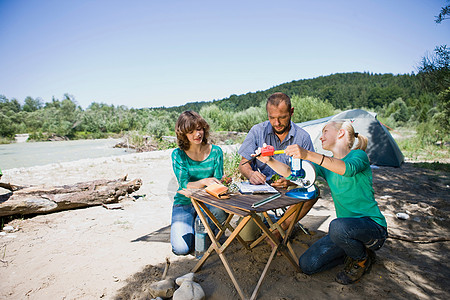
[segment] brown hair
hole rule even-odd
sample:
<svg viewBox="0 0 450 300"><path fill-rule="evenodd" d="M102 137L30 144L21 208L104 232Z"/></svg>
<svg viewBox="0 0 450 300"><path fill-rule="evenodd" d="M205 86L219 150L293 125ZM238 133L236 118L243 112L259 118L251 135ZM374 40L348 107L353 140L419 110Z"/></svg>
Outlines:
<svg viewBox="0 0 450 300"><path fill-rule="evenodd" d="M291 111L291 101L289 97L285 94L281 92L278 92L274 93L268 97L266 105L266 109L269 104L277 107L281 102L285 102L288 108L288 111Z"/></svg>
<svg viewBox="0 0 450 300"><path fill-rule="evenodd" d="M207 122L197 113L193 111L185 111L180 114L175 126L175 131L177 136L177 140L179 148L183 150L188 150L190 147L190 143L186 135L187 134L198 128L202 128L204 131L203 139L202 140L202 144L205 145L208 143L209 131L209 126Z"/></svg>
<svg viewBox="0 0 450 300"><path fill-rule="evenodd" d="M343 129L348 132L348 136L349 138L348 143L348 147L351 149L360 149L364 151L366 150L368 143L368 138L358 133L355 133L354 127L352 126L351 122L347 121L332 121L328 124L330 124L338 130ZM356 137L358 140L358 144L354 147L353 147L355 140Z"/></svg>

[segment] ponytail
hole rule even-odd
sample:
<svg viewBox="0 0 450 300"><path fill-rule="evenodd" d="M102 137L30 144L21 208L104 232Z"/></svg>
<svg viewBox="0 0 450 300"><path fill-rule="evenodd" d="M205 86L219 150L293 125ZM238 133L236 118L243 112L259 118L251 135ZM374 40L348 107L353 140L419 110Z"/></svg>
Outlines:
<svg viewBox="0 0 450 300"><path fill-rule="evenodd" d="M360 133L355 133L355 136L358 140L358 144L352 149L360 149L364 151L366 150L368 143L368 138L363 135L359 134Z"/></svg>

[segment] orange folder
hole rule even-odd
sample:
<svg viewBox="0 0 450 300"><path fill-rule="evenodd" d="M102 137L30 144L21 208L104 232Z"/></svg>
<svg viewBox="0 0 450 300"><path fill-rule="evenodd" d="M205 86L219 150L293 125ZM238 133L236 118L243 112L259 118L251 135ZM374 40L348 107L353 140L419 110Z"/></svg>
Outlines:
<svg viewBox="0 0 450 300"><path fill-rule="evenodd" d="M225 199L229 198L228 194L227 196L228 188L222 184L220 184L214 183L216 184L212 184L207 187L206 187L205 191L215 197L219 199Z"/></svg>

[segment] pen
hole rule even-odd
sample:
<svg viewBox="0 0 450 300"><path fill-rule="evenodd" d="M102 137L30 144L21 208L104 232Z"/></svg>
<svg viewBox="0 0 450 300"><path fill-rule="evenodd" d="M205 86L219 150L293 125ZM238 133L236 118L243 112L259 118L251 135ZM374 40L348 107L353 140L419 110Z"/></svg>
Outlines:
<svg viewBox="0 0 450 300"><path fill-rule="evenodd" d="M272 201L280 197L281 195L281 193L277 193L277 194L270 196L267 198L259 201L252 204L252 208L256 208Z"/></svg>
<svg viewBox="0 0 450 300"><path fill-rule="evenodd" d="M241 164L242 165L244 165L251 162L256 159L256 157L260 156L262 154L259 154L255 156L249 160Z"/></svg>

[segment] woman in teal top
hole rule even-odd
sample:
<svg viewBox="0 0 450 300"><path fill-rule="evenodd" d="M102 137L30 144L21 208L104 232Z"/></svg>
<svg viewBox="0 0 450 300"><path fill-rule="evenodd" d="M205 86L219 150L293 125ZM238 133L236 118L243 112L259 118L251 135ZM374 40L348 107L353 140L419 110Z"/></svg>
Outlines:
<svg viewBox="0 0 450 300"><path fill-rule="evenodd" d="M372 174L368 157L364 151L367 146L367 138L355 132L350 122L338 122L332 121L323 127L321 139L323 149L333 152L333 157L328 157L302 148L297 145L288 146L285 151L286 155L311 161L315 166L317 174L326 180L330 188L336 211L337 218L330 223L328 234L312 245L299 259L299 264L303 272L307 274L312 274L329 269L345 261L345 268L337 274L336 281L342 284L348 284L356 282L370 269L375 257L374 251L380 249L387 237L387 226L385 218L381 213L374 197L374 191L372 185ZM290 179L290 169L287 165L280 163L269 157L260 157L259 158L280 174ZM352 149L356 137L359 143Z"/></svg>
<svg viewBox="0 0 450 300"><path fill-rule="evenodd" d="M175 128L179 148L175 149L172 153L172 160L173 170L178 182L179 186L178 190L189 189L202 188L214 183L220 183L220 180L223 176L223 153L220 147L208 143L209 130L209 126L205 120L197 113L193 111L185 111L178 118ZM190 199L179 193L174 196L174 202L172 210L171 233L171 242L173 254L184 255L191 253L194 247L194 223L196 216L196 212L192 204ZM207 206L221 224L226 219L227 215L224 211L212 206Z"/></svg>

